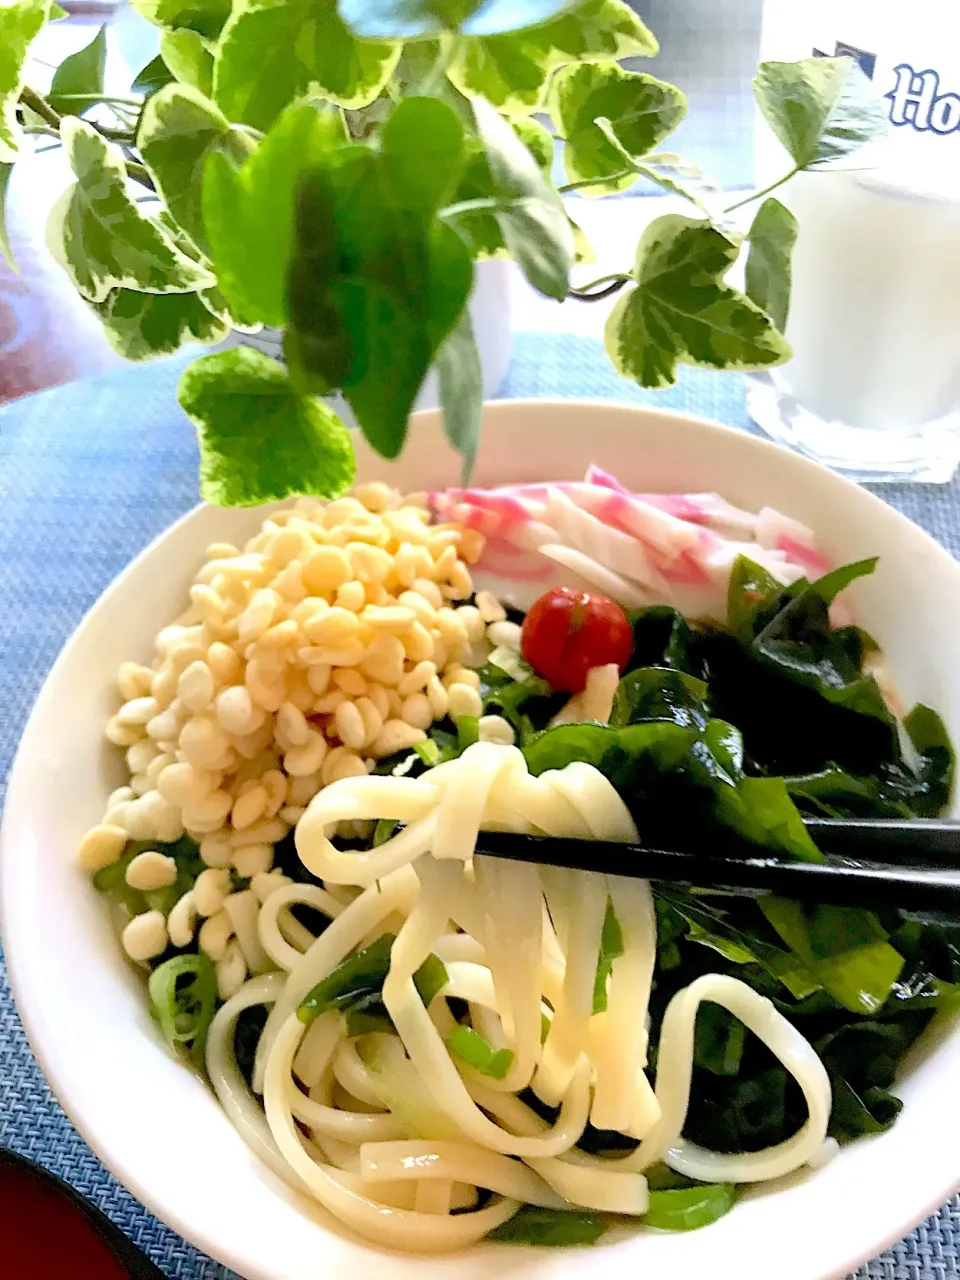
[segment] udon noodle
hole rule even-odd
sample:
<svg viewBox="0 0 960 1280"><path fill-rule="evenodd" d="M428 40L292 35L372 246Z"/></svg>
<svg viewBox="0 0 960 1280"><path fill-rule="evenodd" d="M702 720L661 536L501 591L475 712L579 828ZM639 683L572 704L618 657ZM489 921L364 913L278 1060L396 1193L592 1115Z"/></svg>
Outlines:
<svg viewBox="0 0 960 1280"><path fill-rule="evenodd" d="M734 977L707 973L676 994L666 1009L659 1038L655 1087L647 1081L647 1013L656 954L656 916L647 882L472 856L480 828L612 841L636 840L634 821L610 781L586 762L531 777L520 749L481 741L421 778L370 776L339 780L318 793L297 826L296 845L304 865L325 886L289 884L269 896L258 914L259 943L279 971L252 978L218 1010L208 1038L207 1066L220 1101L249 1144L281 1176L361 1235L379 1244L415 1252L452 1251L476 1242L526 1203L556 1209L581 1207L639 1217L649 1204L645 1170L660 1162L695 1180L749 1183L780 1177L819 1157L826 1137L832 1095L826 1070L808 1041L765 998ZM796 1079L806 1101L807 1119L791 1138L765 1150L731 1155L700 1148L682 1137L690 1092L696 1012L704 1001L720 1005L760 1038ZM350 1038L342 1014L330 1008L307 1026L297 1015L304 998L339 962L387 933L395 934L381 1000L396 1030ZM500 1079L452 1057L447 1042L465 1005L472 1029L513 1056ZM240 1012L258 1003L271 1007L259 1044L251 1093L235 1062L234 1031ZM340 823L384 819L403 824L397 835L367 852L338 851L330 839ZM622 928L623 952L611 963L605 1012L593 1013L594 989L608 899ZM639 1145L627 1156L596 1156L575 1148L588 1123L635 1139ZM446 965L447 984L425 1006L414 977L432 952ZM299 904L324 913L331 923L315 938L290 911ZM528 1088L557 1114L551 1123L519 1096Z"/></svg>

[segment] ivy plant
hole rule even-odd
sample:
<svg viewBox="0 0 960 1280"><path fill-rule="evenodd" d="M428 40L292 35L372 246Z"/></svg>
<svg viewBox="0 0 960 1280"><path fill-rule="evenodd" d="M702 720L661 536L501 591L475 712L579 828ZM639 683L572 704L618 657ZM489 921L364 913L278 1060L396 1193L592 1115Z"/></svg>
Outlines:
<svg viewBox="0 0 960 1280"><path fill-rule="evenodd" d="M45 94L33 82L29 48L46 23L63 16L49 0L5 0L0 6L0 250L9 256L1 209L12 167L34 136L63 147L75 179L49 215L49 247L119 353L139 361L268 326L283 331L283 363L239 345L198 357L183 373L178 398L199 432L202 495L214 503L248 505L296 493L336 496L354 475L350 435L326 400L340 392L373 449L390 459L403 450L410 410L429 370L436 367L447 435L470 471L481 423L479 359L467 308L478 260L511 256L534 289L553 300L589 300L621 292L606 327L607 349L618 372L644 387L669 387L680 365L752 371L784 362L794 220L768 187L724 209L720 190L695 166L664 147L687 110L682 90L622 61L656 55L657 40L624 0L133 0L134 9L160 29L160 54L138 73L126 97L104 93L105 29L58 67ZM841 165L883 128L883 114L858 66L847 58L761 64L754 84L759 107L793 162L785 176ZM591 254L561 197L615 195L639 184L661 188L686 202L687 212L657 216L641 233L632 266L581 288L571 286L571 270ZM731 216L741 205L763 199L747 234ZM746 245L743 291L727 279Z"/></svg>

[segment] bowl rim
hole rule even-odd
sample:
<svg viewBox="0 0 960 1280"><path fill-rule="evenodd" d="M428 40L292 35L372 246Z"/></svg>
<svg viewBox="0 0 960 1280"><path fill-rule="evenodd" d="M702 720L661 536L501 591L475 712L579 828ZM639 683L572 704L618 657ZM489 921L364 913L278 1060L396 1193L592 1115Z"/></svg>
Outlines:
<svg viewBox="0 0 960 1280"><path fill-rule="evenodd" d="M110 1220L96 1205L64 1179L37 1162L8 1147L0 1146L0 1168L5 1164L56 1193L81 1214L94 1233L111 1251L118 1262L127 1272L128 1280L163 1280L163 1274L153 1262L131 1239L124 1231Z"/></svg>
<svg viewBox="0 0 960 1280"><path fill-rule="evenodd" d="M8 943L17 936L8 916L13 857L8 856L20 797L20 775L29 767L24 746L41 717L50 684L70 660L75 643L94 626L99 608L121 592L160 545L197 519L208 507L202 501L172 522L137 553L100 594L67 639L45 677L26 722L10 770L0 826L0 931L14 1002L31 1051L66 1116L103 1165L151 1213L200 1250L236 1269L244 1267L244 1259L233 1254L228 1242L208 1236L201 1222L190 1220L162 1200L100 1139L75 1101L69 1073L61 1072L45 1051L45 1036L28 995L29 977L21 970L18 947ZM599 398L528 397L521 399L487 401L484 405L484 426L491 418L558 409L681 422L693 430L724 438L804 473L836 492L837 499L856 492L857 501L884 518L894 517L927 545L927 550L960 577L960 565L932 535L878 497L850 479L772 441L730 425L679 410ZM861 1248L816 1280L839 1280L901 1239L934 1212L960 1188L960 1154L956 1173L942 1190L928 1193L921 1207L912 1207L908 1215L884 1231L868 1248ZM430 409L411 414L410 429L435 427L443 421L440 410ZM375 456L359 435L353 436L358 456L370 465L389 466ZM292 502L293 497L245 510L264 513ZM385 1259L394 1256L390 1250L381 1250Z"/></svg>

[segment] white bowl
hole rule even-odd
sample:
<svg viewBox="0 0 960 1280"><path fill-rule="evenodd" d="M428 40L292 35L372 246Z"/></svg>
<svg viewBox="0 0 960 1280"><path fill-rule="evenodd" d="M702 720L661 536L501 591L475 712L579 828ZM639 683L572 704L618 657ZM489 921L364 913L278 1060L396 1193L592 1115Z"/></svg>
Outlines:
<svg viewBox="0 0 960 1280"><path fill-rule="evenodd" d="M68 1115L107 1167L162 1220L249 1280L314 1280L318 1277L377 1276L377 1280L486 1280L508 1271L551 1280L582 1274L749 1280L821 1280L842 1276L901 1236L948 1197L960 1180L959 1036L943 1025L929 1034L899 1090L906 1106L892 1132L850 1145L826 1168L781 1188L751 1193L721 1222L693 1234L620 1233L589 1251L485 1247L451 1258L413 1258L389 1254L351 1238L277 1181L246 1148L199 1079L167 1055L149 1018L137 977L123 961L102 905L73 861L81 834L102 812L106 795L121 779L119 753L103 744L102 728L113 705L115 672L124 658L148 659L156 631L178 613L204 547L214 540L238 541L257 528L262 512L201 508L188 515L137 558L93 608L61 655L37 701L10 778L0 865L5 949L16 999L33 1051ZM921 700L942 711L955 740L960 740L960 667L953 654L960 627L960 567L924 533L866 491L775 445L690 417L605 403L501 402L487 406L477 483L580 478L589 461L608 467L633 488L666 491L716 490L747 508L770 504L812 526L835 561L881 556L879 572L856 587L863 622L882 642L907 701ZM403 459L388 465L363 451L360 470L414 490L456 484L458 462L444 442L436 413L417 415Z"/></svg>

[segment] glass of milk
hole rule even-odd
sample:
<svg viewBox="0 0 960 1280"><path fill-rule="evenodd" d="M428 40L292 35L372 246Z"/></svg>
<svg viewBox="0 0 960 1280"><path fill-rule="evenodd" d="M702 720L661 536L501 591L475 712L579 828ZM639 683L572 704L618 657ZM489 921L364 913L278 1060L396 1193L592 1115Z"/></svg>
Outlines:
<svg viewBox="0 0 960 1280"><path fill-rule="evenodd" d="M948 481L960 462L960 17L957 0L914 0L910 6L872 0L765 0L762 58L786 61L818 54L855 56L888 105L888 137L869 151L871 167L799 174L776 193L798 219L799 233L793 259L793 291L786 333L795 353L788 365L748 379L748 409L767 434L859 479ZM762 124L756 147L757 184L762 187L790 168L790 158Z"/></svg>

